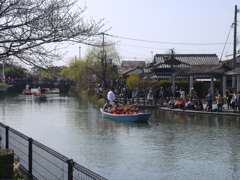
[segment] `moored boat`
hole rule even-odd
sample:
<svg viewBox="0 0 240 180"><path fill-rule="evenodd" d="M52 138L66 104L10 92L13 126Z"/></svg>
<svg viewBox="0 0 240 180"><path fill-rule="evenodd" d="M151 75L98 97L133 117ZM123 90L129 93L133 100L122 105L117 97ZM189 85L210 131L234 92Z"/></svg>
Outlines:
<svg viewBox="0 0 240 180"><path fill-rule="evenodd" d="M34 93L31 92L31 90L23 90L22 94L26 95L30 95Z"/></svg>
<svg viewBox="0 0 240 180"><path fill-rule="evenodd" d="M104 112L102 108L100 108L101 114L102 112L102 117L114 120L125 122L148 122L149 118L150 120L151 115L150 113L146 113L130 114L114 114L106 112Z"/></svg>
<svg viewBox="0 0 240 180"><path fill-rule="evenodd" d="M47 96L45 94L41 93L42 94L35 93L33 96L34 100L38 101L42 101L47 99Z"/></svg>

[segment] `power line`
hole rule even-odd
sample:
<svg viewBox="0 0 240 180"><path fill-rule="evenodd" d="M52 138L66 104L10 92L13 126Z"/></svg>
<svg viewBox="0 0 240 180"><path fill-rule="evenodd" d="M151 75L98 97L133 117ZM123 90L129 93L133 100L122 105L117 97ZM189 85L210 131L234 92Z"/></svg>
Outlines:
<svg viewBox="0 0 240 180"><path fill-rule="evenodd" d="M221 55L220 60L222 60L222 58L226 45L229 38L230 33L232 29L232 26L231 26L227 37L226 42L224 45L223 50Z"/></svg>
<svg viewBox="0 0 240 180"><path fill-rule="evenodd" d="M108 34L104 34L111 37L124 39L136 41L146 42L153 43L164 44L168 44L183 45L222 45L226 43L185 43L167 42L153 41L148 40L144 40L131 38L118 36ZM233 44L231 43L227 43L228 44Z"/></svg>

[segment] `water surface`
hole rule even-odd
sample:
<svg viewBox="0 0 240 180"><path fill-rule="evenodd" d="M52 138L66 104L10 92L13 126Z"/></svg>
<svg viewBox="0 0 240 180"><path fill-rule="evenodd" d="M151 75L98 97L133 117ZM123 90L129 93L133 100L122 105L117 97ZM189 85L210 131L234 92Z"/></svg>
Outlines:
<svg viewBox="0 0 240 180"><path fill-rule="evenodd" d="M46 102L35 102L30 95L16 95L0 96L0 104L1 122L42 143L70 158L89 169L109 179L119 180L130 179L128 180L177 179L240 179L240 136L239 117L211 115L188 114L172 112L167 112L159 110L150 110L152 116L149 123L122 123L102 118L99 110L99 106L90 102L85 99L73 97L65 95L51 94Z"/></svg>

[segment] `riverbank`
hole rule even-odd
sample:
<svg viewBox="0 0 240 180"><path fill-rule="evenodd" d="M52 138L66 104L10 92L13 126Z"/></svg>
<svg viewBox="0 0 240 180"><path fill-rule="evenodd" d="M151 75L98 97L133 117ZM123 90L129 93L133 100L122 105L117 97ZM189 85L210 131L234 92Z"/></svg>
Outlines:
<svg viewBox="0 0 240 180"><path fill-rule="evenodd" d="M240 113L232 111L234 110L232 109L228 109L226 104L223 105L223 110L222 112L212 111L208 112L206 111L188 110L184 110L176 108L177 109L171 109L167 107L164 105L158 103L154 103L150 104L144 103L143 99L142 101L141 99L139 104L133 103L135 104L131 104L140 109L158 109L163 110L176 112L189 113L207 114L223 115L240 116ZM119 98L118 101L123 104L124 100L123 98ZM214 103L213 101L213 108L215 108L217 106L215 101ZM203 104L204 108L206 107L207 103L208 102L204 102Z"/></svg>
<svg viewBox="0 0 240 180"><path fill-rule="evenodd" d="M170 111L177 112L188 113L197 114L195 113L202 114L207 114L222 115L227 115L236 116L240 116L240 113L236 112L235 112L231 109L224 108L222 112L212 111L209 112L205 111L189 110L175 109L171 109L167 107L159 107L160 110Z"/></svg>

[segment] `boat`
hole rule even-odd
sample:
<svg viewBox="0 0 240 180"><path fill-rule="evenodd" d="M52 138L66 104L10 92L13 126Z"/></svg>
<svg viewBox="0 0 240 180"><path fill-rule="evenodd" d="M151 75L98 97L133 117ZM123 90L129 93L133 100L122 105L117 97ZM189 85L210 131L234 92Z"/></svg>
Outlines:
<svg viewBox="0 0 240 180"><path fill-rule="evenodd" d="M40 93L42 94L35 93L33 96L34 100L39 101L43 101L47 99L47 98L46 94Z"/></svg>
<svg viewBox="0 0 240 180"><path fill-rule="evenodd" d="M21 93L25 95L29 95L33 94L31 91L31 90L25 90Z"/></svg>
<svg viewBox="0 0 240 180"><path fill-rule="evenodd" d="M150 113L146 113L130 114L114 114L106 112L104 112L102 108L100 108L101 114L102 112L102 117L114 120L125 122L148 122L148 121L150 118L151 114Z"/></svg>
<svg viewBox="0 0 240 180"><path fill-rule="evenodd" d="M48 94L58 94L59 93L59 89L57 88L42 88L43 92L43 93Z"/></svg>

